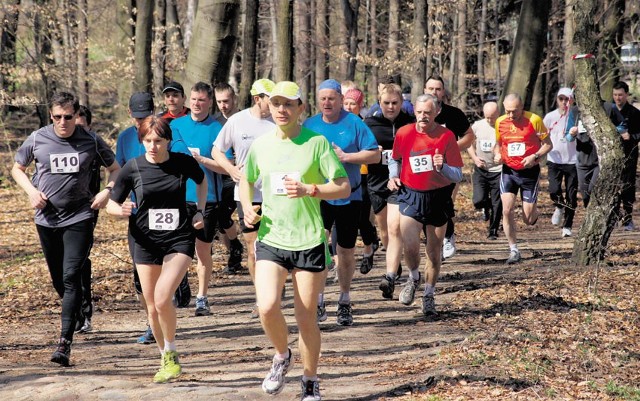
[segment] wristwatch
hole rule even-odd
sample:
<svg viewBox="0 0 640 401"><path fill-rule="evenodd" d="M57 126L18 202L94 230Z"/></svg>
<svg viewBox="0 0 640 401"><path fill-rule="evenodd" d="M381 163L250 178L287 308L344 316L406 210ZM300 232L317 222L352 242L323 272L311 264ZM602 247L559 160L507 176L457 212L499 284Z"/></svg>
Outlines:
<svg viewBox="0 0 640 401"><path fill-rule="evenodd" d="M536 153L534 155L535 160L537 161L540 157L540 155Z"/></svg>

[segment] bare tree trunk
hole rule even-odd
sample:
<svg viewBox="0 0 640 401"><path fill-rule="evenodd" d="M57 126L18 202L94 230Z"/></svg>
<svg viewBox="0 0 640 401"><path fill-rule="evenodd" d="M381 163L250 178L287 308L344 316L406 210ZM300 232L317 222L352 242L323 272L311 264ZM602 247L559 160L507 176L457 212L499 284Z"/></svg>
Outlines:
<svg viewBox="0 0 640 401"><path fill-rule="evenodd" d="M387 56L390 62L390 73L395 77L399 79L400 77L400 72L396 65L396 64L399 59L399 42L400 16L399 18L400 10L400 5L399 0L389 0L389 15L388 38L388 45Z"/></svg>
<svg viewBox="0 0 640 401"><path fill-rule="evenodd" d="M412 69L411 79L412 81L412 99L423 93L423 89L425 84L426 62L427 34L426 30L427 20L427 4L426 0L414 0L413 32L414 48L421 53Z"/></svg>
<svg viewBox="0 0 640 401"><path fill-rule="evenodd" d="M152 82L151 53L154 0L137 0L136 5L137 13L136 18L134 62L135 64L135 76L133 85L134 91L149 92L152 90Z"/></svg>
<svg viewBox="0 0 640 401"><path fill-rule="evenodd" d="M154 34L152 53L154 62L153 63L153 88L152 90L156 98L161 98L164 85L166 68L166 44L165 40L167 28L166 11L167 7L166 0L155 0L154 21Z"/></svg>
<svg viewBox="0 0 640 401"><path fill-rule="evenodd" d="M457 5L458 26L457 31L458 35L457 42L457 65L456 74L450 76L456 78L457 83L456 88L457 92L451 95L458 98L457 105L463 111L467 109L466 92L466 78L467 72L466 63L467 57L466 50L467 34L466 36L467 26L467 0L458 0Z"/></svg>
<svg viewBox="0 0 640 401"><path fill-rule="evenodd" d="M193 30L196 17L196 13L198 6L198 0L188 0L187 5L186 21L185 25L184 34L184 45L185 49L189 49L191 40L193 34Z"/></svg>
<svg viewBox="0 0 640 401"><path fill-rule="evenodd" d="M128 60L132 55L133 48L132 45L132 40L135 34L134 26L129 22L133 18L132 11L133 5L131 0L117 0L116 19L116 29L115 34L118 38L116 46L116 57L121 60ZM132 83L130 79L121 79L117 81L118 101L118 107L116 109L116 121L122 121L128 117L127 110L128 101L132 91ZM123 71L123 76L127 77L131 76L132 70ZM126 63L127 67L131 68L130 64Z"/></svg>
<svg viewBox="0 0 640 401"><path fill-rule="evenodd" d="M488 0L482 0L480 21L478 21L479 25L478 43L477 54L477 65L478 87L479 95L480 93L481 104L484 104L486 95L485 90L485 71L484 67L485 57L484 58L486 36L487 22L487 14Z"/></svg>
<svg viewBox="0 0 640 401"><path fill-rule="evenodd" d="M572 9L574 1L566 1L565 6L565 11L563 39L564 58L563 67L563 72L564 72L562 80L563 86L570 87L574 84L575 80L574 66L572 59L572 51L569 50L572 48L572 40L574 33L574 20L572 17Z"/></svg>
<svg viewBox="0 0 640 401"><path fill-rule="evenodd" d="M78 37L77 64L77 95L81 104L90 107L89 100L88 64L88 37L87 14L87 0L77 0L76 18L78 25L77 33Z"/></svg>
<svg viewBox="0 0 640 401"><path fill-rule="evenodd" d="M245 0L245 13L244 30L242 38L242 69L239 90L239 106L243 108L251 106L251 97L249 92L252 84L256 79L256 72L255 68L256 60L256 49L258 37L258 20L259 0Z"/></svg>
<svg viewBox="0 0 640 401"><path fill-rule="evenodd" d="M519 20L518 28L510 61L505 88L502 92L501 102L506 94L517 93L521 95L524 101L525 109L530 106L535 84L542 58L544 46L546 40L547 26L550 8L550 0L523 0Z"/></svg>
<svg viewBox="0 0 640 401"><path fill-rule="evenodd" d="M602 108L598 87L597 67L593 58L582 58L575 61L576 97L581 113L581 118L585 127L596 146L599 155L600 173L578 235L575 239L572 260L579 265L597 265L603 259L607 244L616 220L616 201L622 189L621 175L624 164L624 155L619 135ZM584 54L595 53L597 44L596 28L592 19L596 9L596 0L582 0L573 3L573 15L575 30L573 41L573 53Z"/></svg>
<svg viewBox="0 0 640 401"><path fill-rule="evenodd" d="M622 72L620 66L619 58L620 54L620 48L623 42L624 26L623 20L625 8L625 0L608 0L604 2L604 14L600 25L602 34L599 42L600 48L598 51L598 69L600 81L600 92L602 99L611 100L613 87L614 83L619 80Z"/></svg>
<svg viewBox="0 0 640 401"><path fill-rule="evenodd" d="M35 58L35 62L39 72L40 77L40 81L37 86L36 91L38 102L36 108L41 127L47 125L50 121L47 104L48 97L57 90L57 83L54 76L48 73L49 69L50 59L52 52L50 37L52 33L47 29L48 25L46 16L42 12L42 7L46 2L43 0L35 0L36 10L33 14L33 27Z"/></svg>
<svg viewBox="0 0 640 401"><path fill-rule="evenodd" d="M16 65L16 37L18 24L20 0L12 0L7 2L0 12L0 64L9 65ZM12 91L12 83L9 76L0 73L0 90Z"/></svg>
<svg viewBox="0 0 640 401"><path fill-rule="evenodd" d="M358 40L357 33L358 12L360 5L360 0L354 0L354 4L352 5L350 0L341 0L342 12L344 19L344 33L343 37L344 43L344 47L346 51L347 57L344 61L344 66L340 69L346 80L355 80L355 72Z"/></svg>
<svg viewBox="0 0 640 401"><path fill-rule="evenodd" d="M377 0L370 0L369 16L368 16L370 23L370 56L375 60L377 60L379 47L378 39L377 8ZM370 98L370 104L375 103L375 99L377 98L377 81L379 73L379 69L377 64L374 64L371 68L371 75L368 81L367 92Z"/></svg>
<svg viewBox="0 0 640 401"><path fill-rule="evenodd" d="M499 44L500 36L500 32L496 32L495 36L494 47L494 67L496 75L495 82L496 93L501 95L502 91L502 78L501 74L500 61L500 48ZM498 30L500 26L499 1L501 0L495 0L494 5L495 26ZM502 104L502 102L499 103Z"/></svg>
<svg viewBox="0 0 640 401"><path fill-rule="evenodd" d="M316 89L320 84L320 83L329 77L329 60L328 56L329 44L328 1L322 0L316 0L316 7L315 32L316 44L315 48L316 52L315 77L315 83Z"/></svg>
<svg viewBox="0 0 640 401"><path fill-rule="evenodd" d="M293 20L293 0L275 0L277 7L276 11L277 33L277 39L276 44L277 52L275 78L276 81L293 80L293 28L292 24Z"/></svg>
<svg viewBox="0 0 640 401"><path fill-rule="evenodd" d="M166 0L166 30L165 43L167 50L166 54L167 60L165 64L166 65L173 69L180 65L184 65L185 57L182 32L179 20L176 2L176 0Z"/></svg>
<svg viewBox="0 0 640 401"><path fill-rule="evenodd" d="M294 4L294 12L295 18L294 22L295 64L295 76L294 80L298 83L305 100L309 99L309 95L311 90L311 60L312 56L311 29L311 16L312 8L309 2L296 1Z"/></svg>
<svg viewBox="0 0 640 401"><path fill-rule="evenodd" d="M240 8L239 0L200 0L193 31L193 36L189 49L183 85L188 88L198 81L209 82L213 84L220 82L227 82L233 55L237 38L236 33Z"/></svg>

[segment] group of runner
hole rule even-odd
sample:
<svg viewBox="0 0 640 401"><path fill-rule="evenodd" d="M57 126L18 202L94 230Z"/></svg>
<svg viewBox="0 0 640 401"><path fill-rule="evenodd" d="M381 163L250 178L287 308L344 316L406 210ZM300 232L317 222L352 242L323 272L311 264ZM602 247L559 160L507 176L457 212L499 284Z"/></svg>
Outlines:
<svg viewBox="0 0 640 401"><path fill-rule="evenodd" d="M398 301L411 306L424 276L422 311L426 317L436 314L435 290L442 260L454 256L456 249L453 219L457 185L462 179L462 151L466 149L474 162L474 205L484 211L489 224L489 239L497 239L501 215L510 250L506 263L520 262L514 215L517 194L521 192L524 223L534 225L538 218L537 201L541 157L573 141L580 133L579 117L560 96L573 99L565 87L558 94L560 117L573 122L553 122L548 130L540 117L524 110L519 94L508 94L503 103L505 114L499 117L496 102L484 105L485 119L471 126L462 111L445 103L444 80L430 76L422 93L408 109L400 86L387 79L378 89L378 102L365 118L359 115L365 95L352 84L328 79L319 85L316 98L320 113L299 124L305 108L300 88L294 82L259 79L251 85L252 107L236 113L235 94L231 86L196 83L186 98L182 85L172 81L163 90L167 112L154 116L153 97L145 92L131 96L128 110L135 124L119 135L115 154L89 127L90 111L82 109L74 95L62 92L52 96L49 109L53 124L33 132L18 150L12 174L36 210L36 226L55 289L63 300L61 336L51 360L68 367L74 331L91 331L90 314L86 302L88 260L98 208L129 220L129 246L134 266L134 278L150 326L138 342L157 343L162 362L153 382L163 383L178 377L182 371L176 346L176 305L191 299L180 292L193 256L197 258L198 290L195 301L195 316L211 314L207 295L212 269L212 246L217 226L229 247L228 274L239 271L243 248L231 216L236 208L247 251L247 264L256 292L256 314L276 353L261 388L270 395L281 392L292 360L287 327L280 305L286 278L292 273L295 317L299 330L299 349L303 363L302 400L321 400L317 370L321 342L318 322L327 319L324 291L329 265L334 264L340 288L336 312L337 324L347 326L354 324L350 288L356 267L355 246L359 231L365 247L359 270L366 275L373 267L373 257L381 242L386 252L386 271L379 285L383 298L392 299L402 270L402 257L409 274ZM563 236L570 235L571 209L575 207L568 188L567 203L553 191L552 198L565 215ZM633 117L622 121L636 144L640 133ZM102 190L95 177L100 165L106 167L110 174ZM420 237L426 235L426 264L421 275ZM31 181L25 170L34 161L37 167ZM563 142L552 138L561 126ZM209 114L215 100L220 112Z"/></svg>

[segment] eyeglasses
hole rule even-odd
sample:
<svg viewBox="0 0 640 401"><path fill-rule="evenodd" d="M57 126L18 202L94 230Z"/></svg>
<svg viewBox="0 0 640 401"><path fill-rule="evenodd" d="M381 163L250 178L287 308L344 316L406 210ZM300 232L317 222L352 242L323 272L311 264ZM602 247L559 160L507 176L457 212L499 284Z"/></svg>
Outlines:
<svg viewBox="0 0 640 401"><path fill-rule="evenodd" d="M62 115L51 115L52 119L56 121L58 121L62 118L64 118L64 120L68 121L74 118L74 115L71 115L66 114Z"/></svg>

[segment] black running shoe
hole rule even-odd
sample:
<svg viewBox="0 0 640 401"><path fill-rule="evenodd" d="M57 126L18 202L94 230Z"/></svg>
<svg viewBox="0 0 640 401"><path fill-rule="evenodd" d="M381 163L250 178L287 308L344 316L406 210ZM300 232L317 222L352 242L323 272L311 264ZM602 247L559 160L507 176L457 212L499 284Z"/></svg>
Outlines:
<svg viewBox="0 0 640 401"><path fill-rule="evenodd" d="M56 351L52 354L51 358L51 362L54 362L66 367L70 366L69 362L70 358L71 346L71 341L66 340L65 338L61 337L58 345Z"/></svg>
<svg viewBox="0 0 640 401"><path fill-rule="evenodd" d="M379 288L382 292L382 297L388 299L392 299L395 287L395 280L394 280L387 275L385 274L382 279L379 285Z"/></svg>

